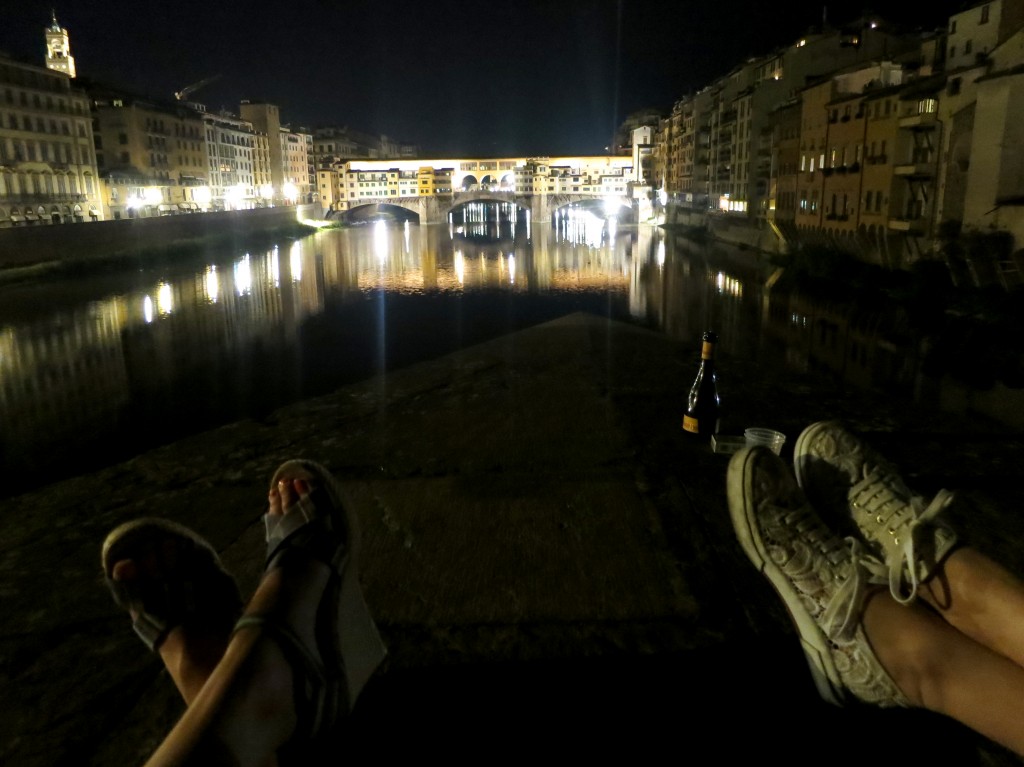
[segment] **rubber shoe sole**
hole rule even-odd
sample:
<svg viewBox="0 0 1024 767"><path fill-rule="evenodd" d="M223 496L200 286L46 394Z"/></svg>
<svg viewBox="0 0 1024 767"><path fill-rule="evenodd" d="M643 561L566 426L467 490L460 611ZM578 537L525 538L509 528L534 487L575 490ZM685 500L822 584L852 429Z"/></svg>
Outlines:
<svg viewBox="0 0 1024 767"><path fill-rule="evenodd" d="M821 698L834 705L841 706L847 702L846 689L833 660L832 645L803 603L803 598L783 571L771 558L761 534L756 501L755 475L760 465L766 463L773 470L788 474L789 470L781 460L766 448L755 446L741 449L730 461L727 473L727 495L731 520L741 546L750 561L769 581L782 600L794 624L815 685ZM793 494L789 500L803 500L793 478Z"/></svg>

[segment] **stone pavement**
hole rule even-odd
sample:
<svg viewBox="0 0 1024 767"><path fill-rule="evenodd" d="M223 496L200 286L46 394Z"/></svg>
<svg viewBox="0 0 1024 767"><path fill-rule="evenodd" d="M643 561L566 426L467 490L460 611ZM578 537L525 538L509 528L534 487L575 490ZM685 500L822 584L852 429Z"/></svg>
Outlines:
<svg viewBox="0 0 1024 767"><path fill-rule="evenodd" d="M153 451L125 463L5 501L0 519L0 594L6 619L0 631L0 761L6 765L120 765L142 763L183 710L156 657L146 653L101 585L98 546L111 526L141 515L167 516L209 537L249 593L261 574L264 483L282 459L304 455L324 462L350 486L364 530L363 577L367 598L390 648L390 660L339 737L338 759L398 756L492 763L508 757L661 759L697 765L783 759L790 764L854 763L1017 764L1017 760L960 725L926 712L835 709L818 700L784 608L739 550L728 519L723 482L728 458L686 441L679 428L682 402L696 368L696 350L644 329L577 314L281 409L264 421L236 423ZM719 366L730 425L770 425L790 435L785 456L803 426L825 417L844 417L907 470L909 482L925 493L947 486L961 489L957 520L977 544L1020 574L1024 572L1024 515L1019 477L1024 440L990 423L943 417L751 360L722 358Z"/></svg>

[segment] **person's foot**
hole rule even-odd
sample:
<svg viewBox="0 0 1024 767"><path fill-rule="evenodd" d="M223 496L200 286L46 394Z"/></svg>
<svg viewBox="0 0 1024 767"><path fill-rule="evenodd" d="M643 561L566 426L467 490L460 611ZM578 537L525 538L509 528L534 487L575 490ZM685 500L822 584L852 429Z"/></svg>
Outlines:
<svg viewBox="0 0 1024 767"><path fill-rule="evenodd" d="M861 620L866 586L880 581L881 563L862 552L855 541L841 539L830 530L808 504L789 469L780 458L766 448L757 446L741 449L730 461L727 478L727 494L731 520L742 548L755 567L765 575L784 602L796 628L819 694L830 703L841 704L852 698L882 706L905 706L909 703L879 663L863 631Z"/></svg>
<svg viewBox="0 0 1024 767"><path fill-rule="evenodd" d="M929 502L909 489L893 466L836 421L814 423L800 434L794 447L794 465L797 481L813 505L832 518L851 518L860 535L888 568L890 591L894 599L905 605L916 598L918 584L927 580L957 543L957 534L938 516L953 500L952 492L942 490Z"/></svg>
<svg viewBox="0 0 1024 767"><path fill-rule="evenodd" d="M149 649L157 650L171 630L179 627L227 637L241 610L241 599L235 579L224 569L216 552L208 542L190 529L164 519L144 518L120 525L108 534L102 546L101 560L104 576L116 603L131 614L134 629Z"/></svg>
<svg viewBox="0 0 1024 767"><path fill-rule="evenodd" d="M288 461L274 474L268 496L269 508L265 518L268 547L266 572L248 611L236 624L236 631L256 627L277 643L296 680L294 705L298 724L290 742L296 746L318 738L351 710L361 690L384 657L385 649L363 598L358 576L359 527L343 500L342 489L325 468L309 461Z"/></svg>
<svg viewBox="0 0 1024 767"><path fill-rule="evenodd" d="M144 518L121 525L109 533L102 546L101 561L105 579L117 604L129 612L134 630L150 650L158 652L186 701L192 700L224 653L233 626L241 611L242 602L235 580L223 567L216 552L208 542L190 529L164 519Z"/></svg>

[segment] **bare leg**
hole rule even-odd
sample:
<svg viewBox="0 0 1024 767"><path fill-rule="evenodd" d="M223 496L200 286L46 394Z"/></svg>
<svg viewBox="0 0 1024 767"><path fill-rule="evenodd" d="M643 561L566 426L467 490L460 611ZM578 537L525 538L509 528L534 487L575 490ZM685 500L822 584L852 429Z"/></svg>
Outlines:
<svg viewBox="0 0 1024 767"><path fill-rule="evenodd" d="M938 612L947 622L972 639L1024 667L1024 583L1004 568L973 548L965 547L953 552L938 569L933 577L919 588L919 595Z"/></svg>
<svg viewBox="0 0 1024 767"><path fill-rule="evenodd" d="M275 765L277 752L291 737L297 725L292 668L274 639L267 637L263 628L249 625L233 635L223 656L181 719L149 761L148 765L175 765L221 763L255 765ZM246 609L246 614L282 614L309 647L316 648L315 625L320 593L328 582L330 571L326 565L312 561L303 566L290 568L286 579L278 569L267 572ZM270 491L270 514L286 514L305 487L303 480L295 480Z"/></svg>
<svg viewBox="0 0 1024 767"><path fill-rule="evenodd" d="M904 694L916 705L950 716L1024 757L1024 668L965 635L930 610L920 605L902 606L884 592L877 592L868 599L863 616L863 628L879 660Z"/></svg>

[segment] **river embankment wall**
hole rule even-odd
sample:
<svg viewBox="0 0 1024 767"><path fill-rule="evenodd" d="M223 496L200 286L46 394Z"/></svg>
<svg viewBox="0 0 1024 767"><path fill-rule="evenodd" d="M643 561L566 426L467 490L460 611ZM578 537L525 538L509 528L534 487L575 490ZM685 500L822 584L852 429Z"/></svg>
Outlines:
<svg viewBox="0 0 1024 767"><path fill-rule="evenodd" d="M62 263L83 262L123 255L162 251L181 243L219 237L244 237L255 233L287 227L304 218L320 219L323 211L318 204L235 211L225 211L149 218L125 219L73 224L9 228L0 231L0 270L58 262Z"/></svg>
<svg viewBox="0 0 1024 767"><path fill-rule="evenodd" d="M744 248L751 248L765 253L774 254L786 252L787 242L780 232L774 228L767 221L735 218L724 214L693 209L670 203L665 208L665 224L704 230L708 236L718 241Z"/></svg>

